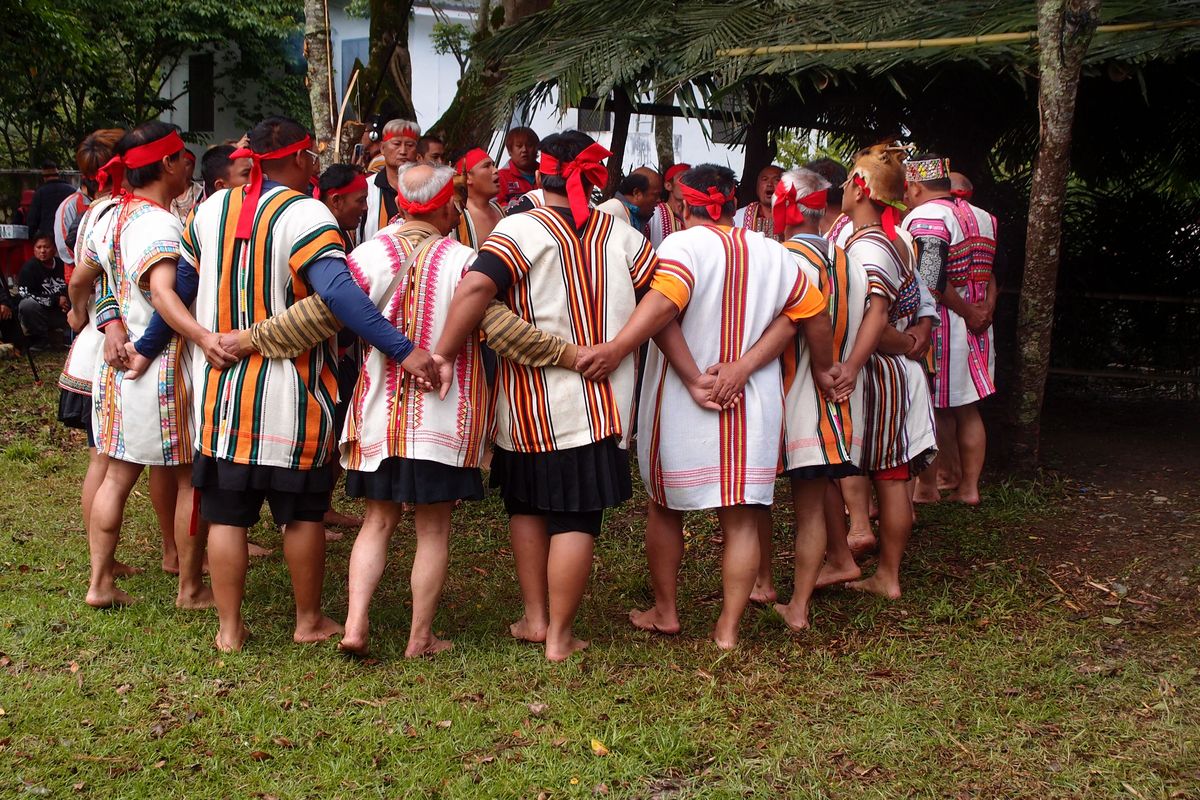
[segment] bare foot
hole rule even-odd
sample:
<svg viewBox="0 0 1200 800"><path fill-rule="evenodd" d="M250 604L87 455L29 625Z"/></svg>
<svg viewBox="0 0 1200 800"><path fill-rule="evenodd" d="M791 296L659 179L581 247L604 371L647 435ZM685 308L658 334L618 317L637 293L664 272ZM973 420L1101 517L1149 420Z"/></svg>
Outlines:
<svg viewBox="0 0 1200 800"><path fill-rule="evenodd" d="M590 642L573 637L570 637L566 642L557 644L547 643L545 656L548 661L555 662L563 662L575 653L583 650L589 646Z"/></svg>
<svg viewBox="0 0 1200 800"><path fill-rule="evenodd" d="M846 583L847 588L872 593L893 600L900 599L901 591L898 581L886 579L877 572L868 578Z"/></svg>
<svg viewBox="0 0 1200 800"><path fill-rule="evenodd" d="M453 648L453 642L437 638L436 636L431 635L416 640L410 639L405 651L405 658L415 658L435 655Z"/></svg>
<svg viewBox="0 0 1200 800"><path fill-rule="evenodd" d="M736 632L732 635L723 634L718 632L719 626L714 629L712 637L713 641L721 650L730 651L736 649L738 643L738 639Z"/></svg>
<svg viewBox="0 0 1200 800"><path fill-rule="evenodd" d="M978 506L982 500L977 490L973 492L968 492L959 490L952 493L947 497L947 501L961 503L972 506Z"/></svg>
<svg viewBox="0 0 1200 800"><path fill-rule="evenodd" d="M134 597L119 589L114 587L107 591L90 589L86 595L85 602L90 606L101 609L117 607L129 605L135 602Z"/></svg>
<svg viewBox="0 0 1200 800"><path fill-rule="evenodd" d="M297 643L313 643L327 640L333 636L343 632L343 627L330 618L322 616L317 622L302 624L298 623L294 633L293 640Z"/></svg>
<svg viewBox="0 0 1200 800"><path fill-rule="evenodd" d="M225 631L223 628L219 630L214 640L214 645L217 650L224 653L240 652L249 637L249 632L244 624L240 624L234 631Z"/></svg>
<svg viewBox="0 0 1200 800"><path fill-rule="evenodd" d="M800 632L810 627L807 604L798 604L793 601L793 603L785 604L776 603L774 607L775 611L781 616L789 628L795 632Z"/></svg>
<svg viewBox="0 0 1200 800"><path fill-rule="evenodd" d="M368 632L365 628L361 631L353 630L348 627L345 633L337 645L337 649L342 652L352 655L360 657L367 655L369 638Z"/></svg>
<svg viewBox="0 0 1200 800"><path fill-rule="evenodd" d="M186 594L178 593L175 604L177 608L198 610L201 609L207 609L215 607L215 602L212 589L205 586L196 592Z"/></svg>
<svg viewBox="0 0 1200 800"><path fill-rule="evenodd" d="M333 542L341 540L344 536L344 532L327 528L325 528L324 533L325 542Z"/></svg>
<svg viewBox="0 0 1200 800"><path fill-rule="evenodd" d="M939 491L943 490L950 491L958 488L960 481L960 477L938 472L937 481L937 487Z"/></svg>
<svg viewBox="0 0 1200 800"><path fill-rule="evenodd" d="M871 531L865 532L851 532L847 537L847 544L852 554L856 556L860 556L873 551L877 548L877 540L875 536Z"/></svg>
<svg viewBox="0 0 1200 800"><path fill-rule="evenodd" d="M656 606L643 611L635 609L630 611L628 616L631 623L635 628L665 635L676 635L680 633L681 629L677 614L673 613L669 615L661 613Z"/></svg>
<svg viewBox="0 0 1200 800"><path fill-rule="evenodd" d="M936 488L928 488L919 484L915 492L914 491L913 504L931 504L940 502L942 498Z"/></svg>
<svg viewBox="0 0 1200 800"><path fill-rule="evenodd" d="M862 574L857 564L844 567L838 567L826 562L817 576L814 588L824 588L860 578Z"/></svg>
<svg viewBox="0 0 1200 800"><path fill-rule="evenodd" d="M773 603L778 599L777 591L771 582L764 584L757 580L750 595L751 602L762 604Z"/></svg>
<svg viewBox="0 0 1200 800"><path fill-rule="evenodd" d="M164 556L161 563L161 567L164 572L174 575L178 575L179 571L178 560L177 556L172 557Z"/></svg>
<svg viewBox="0 0 1200 800"><path fill-rule="evenodd" d="M327 528L330 526L349 528L358 528L362 526L364 520L360 517L353 517L331 509L325 513L323 521Z"/></svg>
<svg viewBox="0 0 1200 800"><path fill-rule="evenodd" d="M543 643L546 639L547 623L535 624L529 621L525 616L509 626L511 636L519 640L536 643Z"/></svg>
<svg viewBox="0 0 1200 800"><path fill-rule="evenodd" d="M249 557L255 558L258 557L265 557L270 555L275 551L271 548L267 548L248 541L247 544L247 550Z"/></svg>

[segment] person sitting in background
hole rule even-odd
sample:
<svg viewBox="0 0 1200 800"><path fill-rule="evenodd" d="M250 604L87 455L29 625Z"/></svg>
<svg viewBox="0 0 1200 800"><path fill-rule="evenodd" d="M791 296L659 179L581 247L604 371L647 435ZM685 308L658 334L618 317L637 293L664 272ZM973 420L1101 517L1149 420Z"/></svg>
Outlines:
<svg viewBox="0 0 1200 800"><path fill-rule="evenodd" d="M0 342L9 343L18 343L22 337L17 317L18 299L11 294L6 278L0 277Z"/></svg>
<svg viewBox="0 0 1200 800"><path fill-rule="evenodd" d="M18 314L21 325L29 339L29 347L34 350L43 349L49 345L48 334L53 329L68 330L66 314L70 306L67 296L63 262L56 255L53 234L48 231L41 231L33 236L34 256L21 267L18 280L21 297L18 307Z"/></svg>
<svg viewBox="0 0 1200 800"><path fill-rule="evenodd" d="M201 158L201 176L204 188L204 198L210 197L221 189L241 187L249 182L252 165L251 158L230 159L230 155L236 149L234 145L224 144L209 148Z"/></svg>
<svg viewBox="0 0 1200 800"><path fill-rule="evenodd" d="M427 134L418 139L416 153L418 161L431 165L446 165L445 148L445 142L441 137L431 134Z"/></svg>

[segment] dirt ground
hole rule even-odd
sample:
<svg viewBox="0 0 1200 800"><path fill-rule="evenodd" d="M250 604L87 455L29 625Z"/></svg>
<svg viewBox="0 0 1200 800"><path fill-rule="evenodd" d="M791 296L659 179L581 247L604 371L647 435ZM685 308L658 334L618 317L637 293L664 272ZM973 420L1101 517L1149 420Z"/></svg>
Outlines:
<svg viewBox="0 0 1200 800"><path fill-rule="evenodd" d="M1143 622L1186 629L1200 621L1200 409L1193 401L1127 400L1062 395L1048 399L1043 430L1043 462L1065 484L1064 514L1029 531L1019 546L1056 580L1070 605L1077 605L1082 613L1104 613L1115 619L1132 616Z"/></svg>

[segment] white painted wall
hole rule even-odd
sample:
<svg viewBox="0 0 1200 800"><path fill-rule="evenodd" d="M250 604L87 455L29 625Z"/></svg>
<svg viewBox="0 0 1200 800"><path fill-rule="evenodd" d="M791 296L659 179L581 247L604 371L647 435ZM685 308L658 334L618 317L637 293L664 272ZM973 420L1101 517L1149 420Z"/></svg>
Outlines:
<svg viewBox="0 0 1200 800"><path fill-rule="evenodd" d="M460 68L452 55L438 55L433 50L431 34L436 18L428 7L416 6L410 26L410 52L412 61L414 102L419 123L425 130L440 117L454 99ZM350 74L344 65L352 64L356 52L366 61L365 44L369 37L369 20L347 16L342 2L335 0L329 5L335 87L339 103ZM673 125L677 161L695 164L706 162L727 165L740 175L744 157L742 150L708 142L698 122L675 118ZM644 164L657 166L652 117L636 115L631 120L624 163L626 171ZM578 126L578 112L572 108L561 117L551 103L535 109L529 120L515 120L513 124L527 124L542 135ZM233 110L222 105L221 91L230 89L218 80L216 128L208 144L239 137L243 131L238 125ZM161 118L188 130L187 99L185 95L176 104L176 109L163 114ZM163 96L172 96L182 91L187 81L186 58L164 89ZM468 13L450 10L446 13L453 19L472 25L475 17ZM611 146L611 133L591 132L604 146ZM263 115L274 110L264 106Z"/></svg>

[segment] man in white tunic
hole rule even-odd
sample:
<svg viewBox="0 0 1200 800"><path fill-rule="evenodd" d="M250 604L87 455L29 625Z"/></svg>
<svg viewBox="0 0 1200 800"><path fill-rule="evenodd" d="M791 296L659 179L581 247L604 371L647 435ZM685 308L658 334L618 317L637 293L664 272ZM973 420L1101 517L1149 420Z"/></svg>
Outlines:
<svg viewBox="0 0 1200 800"><path fill-rule="evenodd" d="M683 511L717 509L724 538L724 603L712 637L723 650L736 647L740 619L749 600L759 565L759 521L773 503L782 427L783 401L779 356L801 323L813 351L820 380L833 389L831 326L820 290L804 276L783 246L758 232L732 226L734 174L724 166L700 165L681 175L684 230L667 237L658 249L660 265L651 288L628 325L609 345L622 355L654 333L658 335L649 350L639 409L639 466L651 501L645 539L656 603L652 610L630 612L636 627L668 633L680 630L675 603L677 576L683 550ZM716 379L703 406L692 401L705 399L698 364ZM680 315L678 324L658 332Z"/></svg>

